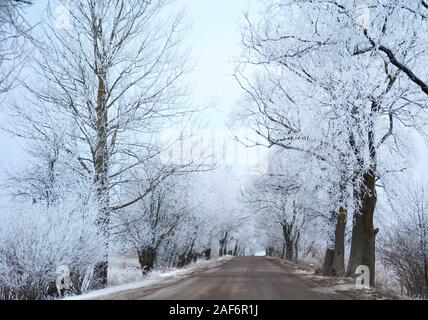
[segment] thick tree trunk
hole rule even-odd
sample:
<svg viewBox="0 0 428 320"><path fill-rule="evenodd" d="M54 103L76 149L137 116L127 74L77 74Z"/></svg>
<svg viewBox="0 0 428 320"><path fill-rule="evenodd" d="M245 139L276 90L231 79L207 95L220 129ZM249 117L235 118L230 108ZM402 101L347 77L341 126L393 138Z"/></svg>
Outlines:
<svg viewBox="0 0 428 320"><path fill-rule="evenodd" d="M142 271L144 275L145 274L150 271L154 267L156 258L156 252L154 248L149 247L139 250L138 251L138 260Z"/></svg>
<svg viewBox="0 0 428 320"><path fill-rule="evenodd" d="M344 262L345 238L346 220L346 211L342 206L339 210L340 213L332 212L331 216L331 220L335 221L335 225L334 242L332 247L327 248L324 259L322 274L326 276L340 276L344 275L345 271Z"/></svg>
<svg viewBox="0 0 428 320"><path fill-rule="evenodd" d="M287 223L283 223L282 226L283 230L283 234L285 242L285 259L289 261L292 261L293 259L293 243L291 234L292 230L291 225L290 227Z"/></svg>
<svg viewBox="0 0 428 320"><path fill-rule="evenodd" d="M99 69L101 70L97 70L98 82L98 91L96 113L96 128L97 138L94 153L94 170L95 172L94 183L96 187L96 192L100 207L97 222L100 234L102 234L104 238L104 246L105 254L103 260L96 265L94 272L95 281L98 287L107 287L108 269L109 225L110 221L109 194L108 175L109 169L108 165L109 159L107 138L108 122L108 114L106 106L106 71Z"/></svg>
<svg viewBox="0 0 428 320"><path fill-rule="evenodd" d="M286 245L285 259L289 261L292 261L293 259L293 245L291 241L289 242L287 242Z"/></svg>
<svg viewBox="0 0 428 320"><path fill-rule="evenodd" d="M333 267L334 253L334 249L328 248L327 248L324 256L324 260L322 268L322 275L326 276L330 276L334 275Z"/></svg>
<svg viewBox="0 0 428 320"><path fill-rule="evenodd" d="M333 270L336 276L343 276L345 273L345 265L344 261L345 247L345 241L346 219L346 209L342 207L339 209L339 213L335 231L335 247L333 261Z"/></svg>
<svg viewBox="0 0 428 320"><path fill-rule="evenodd" d="M227 254L227 245L228 232L226 232L223 238L219 240L219 256L221 257Z"/></svg>
<svg viewBox="0 0 428 320"><path fill-rule="evenodd" d="M351 247L348 266L346 274L350 276L355 273L356 268L360 265L364 265L368 267L370 271L370 285L375 286L375 242L378 229L374 229L374 225L373 220L375 207L377 202L377 198L374 172L370 170L363 176L363 184L357 192L360 203L360 209L354 216Z"/></svg>
<svg viewBox="0 0 428 320"><path fill-rule="evenodd" d="M233 253L233 256L237 256L239 251L239 243L236 243L235 246Z"/></svg>
<svg viewBox="0 0 428 320"><path fill-rule="evenodd" d="M219 244L219 256L222 257L223 255L223 243L220 239Z"/></svg>
<svg viewBox="0 0 428 320"><path fill-rule="evenodd" d="M281 253L281 257L280 257L283 261L285 258L285 254L286 246L284 242L283 244Z"/></svg>
<svg viewBox="0 0 428 320"><path fill-rule="evenodd" d="M211 256L211 248L207 249L206 249L203 254L203 255L206 260L210 260Z"/></svg>

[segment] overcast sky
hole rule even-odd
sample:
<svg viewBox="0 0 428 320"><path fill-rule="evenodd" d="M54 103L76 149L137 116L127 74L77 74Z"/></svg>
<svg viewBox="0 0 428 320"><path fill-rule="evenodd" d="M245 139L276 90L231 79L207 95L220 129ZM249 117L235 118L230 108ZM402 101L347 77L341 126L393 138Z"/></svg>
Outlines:
<svg viewBox="0 0 428 320"><path fill-rule="evenodd" d="M190 18L193 23L192 35L193 49L193 56L197 63L195 71L195 77L197 81L195 89L195 95L197 99L212 98L218 98L217 108L219 113L218 118L225 119L219 114L226 115L239 97L241 92L237 84L231 76L233 69L232 58L240 54L240 49L239 45L240 39L240 20L244 11L248 8L249 0L188 0L183 2L186 4Z"/></svg>
<svg viewBox="0 0 428 320"><path fill-rule="evenodd" d="M233 66L231 62L232 57L240 54L239 43L240 39L239 28L239 22L243 12L248 8L249 0L180 0L179 2L186 7L187 16L192 26L189 37L192 47L192 52L195 68L191 77L194 90L194 102L202 104L210 104L215 101L215 109L206 112L204 119L210 119L212 128L224 127L224 122L231 109L239 98L241 93L236 83L232 78ZM0 132L0 166L6 168L23 163L22 151L16 145L16 141L4 132ZM41 11L45 6L46 0L39 0L38 5L32 8L29 14L30 20L37 21ZM0 119L4 119L4 115L0 115Z"/></svg>

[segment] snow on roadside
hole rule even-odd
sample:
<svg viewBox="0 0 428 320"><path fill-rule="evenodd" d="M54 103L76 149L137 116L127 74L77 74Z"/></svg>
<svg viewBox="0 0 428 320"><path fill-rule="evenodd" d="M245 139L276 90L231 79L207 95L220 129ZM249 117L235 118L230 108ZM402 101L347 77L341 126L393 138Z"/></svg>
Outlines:
<svg viewBox="0 0 428 320"><path fill-rule="evenodd" d="M327 277L316 274L315 269L312 265L308 265L302 262L295 264L288 261L270 257L271 260L285 267L293 273L299 276L303 279L309 281L312 287L312 291L328 294L339 294L347 297L351 299L376 300L406 300L408 298L391 289L379 287L379 288L364 289L356 287L354 278L345 277Z"/></svg>
<svg viewBox="0 0 428 320"><path fill-rule="evenodd" d="M208 269L214 269L232 258L232 256L225 256L223 257L216 258L209 260L200 260L184 268L179 269L173 268L168 270L162 271L155 270L151 272L141 281L114 286L99 290L94 291L80 295L67 297L62 300L95 300L108 295L119 293L125 291L134 290L162 284L167 284L189 276L196 272L202 271Z"/></svg>

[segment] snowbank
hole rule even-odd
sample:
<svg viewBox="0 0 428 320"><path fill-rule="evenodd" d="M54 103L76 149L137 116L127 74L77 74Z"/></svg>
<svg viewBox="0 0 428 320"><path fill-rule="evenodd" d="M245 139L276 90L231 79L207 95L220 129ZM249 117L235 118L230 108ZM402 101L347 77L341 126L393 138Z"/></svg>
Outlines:
<svg viewBox="0 0 428 320"><path fill-rule="evenodd" d="M114 286L99 290L94 291L81 295L68 297L62 300L96 300L107 295L119 293L125 291L134 290L162 284L166 285L177 281L178 280L204 270L215 268L232 258L231 256L226 256L224 257L217 258L210 260L200 260L182 269L171 269L163 271L154 271L148 274L142 281Z"/></svg>

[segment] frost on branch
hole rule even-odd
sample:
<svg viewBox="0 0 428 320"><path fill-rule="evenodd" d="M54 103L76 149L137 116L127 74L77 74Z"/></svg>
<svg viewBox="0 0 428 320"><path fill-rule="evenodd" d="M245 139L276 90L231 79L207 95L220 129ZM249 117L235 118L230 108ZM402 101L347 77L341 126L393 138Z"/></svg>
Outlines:
<svg viewBox="0 0 428 320"><path fill-rule="evenodd" d="M9 203L0 210L0 218L2 222L0 226L0 299L45 299L56 296L56 288L55 284L57 276L56 271L59 266L66 266L70 269L72 282L72 289L70 293L81 293L91 287L93 267L102 257L103 253L102 240L98 234L95 223L98 207L97 203L90 197L63 189L65 193L61 199L52 203L44 201L37 202Z"/></svg>

